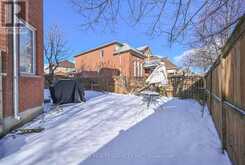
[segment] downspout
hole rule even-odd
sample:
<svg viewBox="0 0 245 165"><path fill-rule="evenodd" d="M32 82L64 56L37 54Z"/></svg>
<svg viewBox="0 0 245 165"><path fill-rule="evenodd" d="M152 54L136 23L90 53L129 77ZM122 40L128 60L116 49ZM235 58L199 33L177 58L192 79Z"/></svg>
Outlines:
<svg viewBox="0 0 245 165"><path fill-rule="evenodd" d="M2 130L1 129L2 129L1 126L2 123L1 123L3 119L3 90L2 92L3 88L3 85L2 78L4 75L2 72L2 52L0 48L0 132L0 134Z"/></svg>
<svg viewBox="0 0 245 165"><path fill-rule="evenodd" d="M18 1L14 0L13 0L14 4L13 11L14 22L13 33L13 94L14 112L14 117L16 120L20 120L19 111L19 78L18 61L18 52L17 35L17 30L19 30L15 26L18 21L18 19L16 15L17 8L16 3Z"/></svg>

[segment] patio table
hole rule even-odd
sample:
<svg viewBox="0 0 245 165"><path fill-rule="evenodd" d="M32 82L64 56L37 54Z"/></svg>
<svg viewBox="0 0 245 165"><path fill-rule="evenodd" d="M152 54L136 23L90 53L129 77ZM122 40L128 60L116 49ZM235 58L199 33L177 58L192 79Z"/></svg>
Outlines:
<svg viewBox="0 0 245 165"><path fill-rule="evenodd" d="M150 91L144 91L140 93L140 95L144 96L142 97L146 99L147 103L147 107L148 109L150 105L154 99L159 97L160 96L159 93Z"/></svg>

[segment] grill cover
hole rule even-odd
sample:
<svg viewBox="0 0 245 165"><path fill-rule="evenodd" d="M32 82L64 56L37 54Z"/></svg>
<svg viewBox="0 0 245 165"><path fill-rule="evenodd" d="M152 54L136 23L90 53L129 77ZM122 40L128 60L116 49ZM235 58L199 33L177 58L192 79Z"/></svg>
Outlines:
<svg viewBox="0 0 245 165"><path fill-rule="evenodd" d="M53 101L54 104L61 104L76 103L86 102L85 97L84 88L81 82L77 80L58 80L53 86L49 88L50 90L51 97Z"/></svg>

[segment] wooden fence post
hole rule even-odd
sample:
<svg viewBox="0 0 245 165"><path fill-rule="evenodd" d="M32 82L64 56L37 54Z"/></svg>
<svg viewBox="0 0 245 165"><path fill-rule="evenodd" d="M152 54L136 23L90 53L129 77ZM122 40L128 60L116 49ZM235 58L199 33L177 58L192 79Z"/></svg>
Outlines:
<svg viewBox="0 0 245 165"><path fill-rule="evenodd" d="M221 103L222 117L222 145L223 153L226 149L226 110L224 108L224 96L222 91Z"/></svg>
<svg viewBox="0 0 245 165"><path fill-rule="evenodd" d="M213 115L212 112L212 69L210 72L210 84L209 97L210 113L212 115Z"/></svg>
<svg viewBox="0 0 245 165"><path fill-rule="evenodd" d="M93 81L90 81L90 90L94 90L93 85Z"/></svg>
<svg viewBox="0 0 245 165"><path fill-rule="evenodd" d="M227 146L226 141L227 132L226 129L227 129L226 126L226 110L224 108L225 95L224 94L224 83L223 83L225 79L224 77L225 75L224 60L225 59L221 58L221 103L222 119L222 146L223 152L225 151Z"/></svg>

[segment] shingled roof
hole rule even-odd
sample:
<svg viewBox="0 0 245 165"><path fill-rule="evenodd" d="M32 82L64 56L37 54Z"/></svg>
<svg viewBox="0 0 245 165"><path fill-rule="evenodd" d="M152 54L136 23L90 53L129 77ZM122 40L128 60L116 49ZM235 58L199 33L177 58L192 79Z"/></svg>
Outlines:
<svg viewBox="0 0 245 165"><path fill-rule="evenodd" d="M68 68L75 68L75 64L67 60L65 60L60 62L59 63L59 67Z"/></svg>
<svg viewBox="0 0 245 165"><path fill-rule="evenodd" d="M143 45L145 46L138 47L137 50L142 51L143 51L148 48L150 47L147 45Z"/></svg>
<svg viewBox="0 0 245 165"><path fill-rule="evenodd" d="M132 51L138 54L138 55L142 55L140 56L145 57L143 53L137 49L132 47L128 44L127 43L123 43L123 45L121 47L120 46L118 50L114 52L115 54L124 53L122 52Z"/></svg>
<svg viewBox="0 0 245 165"><path fill-rule="evenodd" d="M149 67L153 66L152 67L156 66L160 64L160 62L164 62L165 66L167 70L174 69L175 69L178 67L173 63L166 57L162 58L158 56L151 56L150 61L145 61L144 65L145 67Z"/></svg>
<svg viewBox="0 0 245 165"><path fill-rule="evenodd" d="M169 69L167 70L171 69L175 69L178 67L173 63L166 57L164 58L162 58L161 61L164 62L166 69Z"/></svg>

